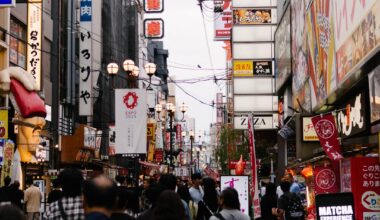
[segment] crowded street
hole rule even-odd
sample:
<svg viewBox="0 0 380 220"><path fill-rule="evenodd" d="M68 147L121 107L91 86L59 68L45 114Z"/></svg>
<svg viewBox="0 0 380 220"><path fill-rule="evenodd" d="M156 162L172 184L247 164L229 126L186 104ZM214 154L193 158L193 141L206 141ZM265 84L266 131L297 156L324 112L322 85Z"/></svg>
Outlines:
<svg viewBox="0 0 380 220"><path fill-rule="evenodd" d="M380 220L380 0L0 0L0 220L317 220Z"/></svg>

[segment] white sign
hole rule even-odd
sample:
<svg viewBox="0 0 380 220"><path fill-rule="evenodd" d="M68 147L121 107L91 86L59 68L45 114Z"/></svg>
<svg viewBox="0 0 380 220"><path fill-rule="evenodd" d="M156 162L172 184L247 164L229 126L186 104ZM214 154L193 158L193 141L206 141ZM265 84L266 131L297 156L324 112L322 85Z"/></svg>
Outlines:
<svg viewBox="0 0 380 220"><path fill-rule="evenodd" d="M80 0L80 25L79 48L79 64L80 66L79 71L80 75L79 90L79 115L92 115L92 78L92 23L92 0Z"/></svg>
<svg viewBox="0 0 380 220"><path fill-rule="evenodd" d="M115 155L115 146L116 134L115 127L114 125L110 125L109 128L109 140L108 155Z"/></svg>
<svg viewBox="0 0 380 220"><path fill-rule="evenodd" d="M240 206L241 210L244 214L248 215L249 211L249 180L248 176L221 176L220 182L222 192L225 188L230 187L236 189L238 193L239 197Z"/></svg>
<svg viewBox="0 0 380 220"><path fill-rule="evenodd" d="M253 120L255 130L275 129L276 129L278 125L278 116L279 115L275 114L272 116L264 116L256 115ZM234 129L248 129L248 116L235 116L234 119Z"/></svg>
<svg viewBox="0 0 380 220"><path fill-rule="evenodd" d="M42 57L41 53L42 49L42 6L43 8L42 0L38 2L29 0L27 6L28 4L27 37L27 72L33 75L34 79L35 79L36 85L37 90L41 90L41 69Z"/></svg>
<svg viewBox="0 0 380 220"><path fill-rule="evenodd" d="M214 13L214 18L215 40L229 40L230 38L230 34L232 26L232 15L231 4L231 0L224 0L222 4L220 6L223 11L221 12Z"/></svg>
<svg viewBox="0 0 380 220"><path fill-rule="evenodd" d="M96 128L92 128L92 127L85 126L84 129L84 147L95 149L96 145L96 135L97 131Z"/></svg>
<svg viewBox="0 0 380 220"><path fill-rule="evenodd" d="M147 130L147 94L145 89L115 89L115 102L116 136L116 154L143 154L147 153L146 145L147 141L147 136L146 138Z"/></svg>

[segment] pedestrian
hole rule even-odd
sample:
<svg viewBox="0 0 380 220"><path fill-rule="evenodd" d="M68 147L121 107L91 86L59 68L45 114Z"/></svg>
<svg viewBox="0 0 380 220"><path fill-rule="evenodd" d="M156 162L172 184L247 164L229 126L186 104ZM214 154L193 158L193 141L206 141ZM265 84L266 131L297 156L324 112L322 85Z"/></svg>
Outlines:
<svg viewBox="0 0 380 220"><path fill-rule="evenodd" d="M162 186L156 183L155 183L150 184L150 185L146 191L146 195L151 204L151 207L148 209L142 212L136 219L139 220L151 220L153 217L153 211L155 208L157 203L157 199L163 190L164 190Z"/></svg>
<svg viewBox="0 0 380 220"><path fill-rule="evenodd" d="M144 178L143 183L143 188L140 198L140 206L141 210L145 210L149 208L151 206L150 202L147 198L146 195L146 191L149 187L149 185L153 183L153 180L149 178Z"/></svg>
<svg viewBox="0 0 380 220"><path fill-rule="evenodd" d="M45 214L45 220L81 220L85 219L84 214L82 195L82 189L83 179L82 172L78 169L69 167L60 172L58 176L58 180L61 185L62 191L62 195L61 199L50 203Z"/></svg>
<svg viewBox="0 0 380 220"><path fill-rule="evenodd" d="M9 176L6 176L4 179L4 186L0 188L0 203L11 203L12 192L12 188L10 187L11 179Z"/></svg>
<svg viewBox="0 0 380 220"><path fill-rule="evenodd" d="M215 181L211 178L208 177L203 179L202 184L203 182L204 194L203 198L198 204L198 211L196 219L199 220L208 220L218 209L218 198Z"/></svg>
<svg viewBox="0 0 380 220"><path fill-rule="evenodd" d="M250 216L243 214L240 210L240 203L239 201L238 192L233 188L228 187L222 191L219 202L220 207L221 205L222 211L218 213L217 213L213 216L211 216L209 220L223 220L221 219L230 220L238 220L236 219L243 220L250 220Z"/></svg>
<svg viewBox="0 0 380 220"><path fill-rule="evenodd" d="M109 178L103 175L100 175L90 180L86 180L84 183L83 190L85 217L86 220L111 220L112 211L116 203L117 195L117 186L115 182Z"/></svg>
<svg viewBox="0 0 380 220"><path fill-rule="evenodd" d="M301 202L301 199L294 193L290 192L291 183L288 181L282 181L280 184L281 189L284 193L283 194L278 200L278 205L277 203L278 210L279 220L299 220L304 219L304 208Z"/></svg>
<svg viewBox="0 0 380 220"><path fill-rule="evenodd" d="M3 220L26 220L26 218L24 214L20 209L13 205L9 204L3 204L5 205L0 205L0 219Z"/></svg>
<svg viewBox="0 0 380 220"><path fill-rule="evenodd" d="M195 203L192 199L189 192L189 188L185 185L179 186L177 192L182 200L185 201L189 208L189 212L190 218L191 220L195 220L198 212L198 204Z"/></svg>
<svg viewBox="0 0 380 220"><path fill-rule="evenodd" d="M126 213L125 214L126 211L129 198L128 197L128 191L126 187L119 187L121 186L117 187L117 195L116 204L113 210L111 217L112 220L132 220L136 218L134 218Z"/></svg>
<svg viewBox="0 0 380 220"><path fill-rule="evenodd" d="M194 202L198 204L198 202L202 200L204 193L204 192L201 185L202 179L202 177L200 173L195 173L191 175L192 185L189 190L191 196Z"/></svg>
<svg viewBox="0 0 380 220"><path fill-rule="evenodd" d="M16 206L22 210L23 210L24 193L20 188L20 182L16 180L15 180L13 184L11 186L11 196L12 194L11 200L12 204Z"/></svg>
<svg viewBox="0 0 380 220"><path fill-rule="evenodd" d="M154 210L153 213L153 219L156 220L186 220L185 210L179 195L173 191L171 190L165 190L165 191L161 193L157 200L157 205Z"/></svg>
<svg viewBox="0 0 380 220"><path fill-rule="evenodd" d="M47 202L50 204L56 201L57 201L62 198L62 191L60 187L60 184L58 179L54 179L52 182L53 188L49 194L48 193L48 198Z"/></svg>
<svg viewBox="0 0 380 220"><path fill-rule="evenodd" d="M27 179L26 183L29 187L25 190L24 196L24 200L26 207L27 216L27 220L39 220L40 218L40 210L42 198L42 194L39 188L34 184L32 179Z"/></svg>
<svg viewBox="0 0 380 220"><path fill-rule="evenodd" d="M265 220L277 220L277 202L276 185L273 183L267 183L266 186L265 194L262 197L260 202L262 219Z"/></svg>

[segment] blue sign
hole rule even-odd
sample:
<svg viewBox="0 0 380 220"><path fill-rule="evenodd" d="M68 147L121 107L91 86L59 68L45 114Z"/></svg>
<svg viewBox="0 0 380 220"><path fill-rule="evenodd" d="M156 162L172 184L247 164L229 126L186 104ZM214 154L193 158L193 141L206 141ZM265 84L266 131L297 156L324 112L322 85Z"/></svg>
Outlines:
<svg viewBox="0 0 380 220"><path fill-rule="evenodd" d="M15 0L0 0L0 7L2 7L15 6Z"/></svg>
<svg viewBox="0 0 380 220"><path fill-rule="evenodd" d="M80 20L81 22L85 21L92 21L92 0L81 0L80 3Z"/></svg>

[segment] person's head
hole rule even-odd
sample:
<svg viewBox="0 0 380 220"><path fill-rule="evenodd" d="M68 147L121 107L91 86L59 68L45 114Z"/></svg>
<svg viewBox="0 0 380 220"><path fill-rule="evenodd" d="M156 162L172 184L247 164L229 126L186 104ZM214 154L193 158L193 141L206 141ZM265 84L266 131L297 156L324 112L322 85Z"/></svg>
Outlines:
<svg viewBox="0 0 380 220"><path fill-rule="evenodd" d="M276 185L273 183L270 182L266 184L265 195L272 196L276 195Z"/></svg>
<svg viewBox="0 0 380 220"><path fill-rule="evenodd" d="M4 184L5 186L9 186L11 182L11 178L8 176L7 175L4 179Z"/></svg>
<svg viewBox="0 0 380 220"><path fill-rule="evenodd" d="M155 220L186 220L185 211L179 195L176 193L170 190L164 190L160 195L157 200L157 203L153 213Z"/></svg>
<svg viewBox="0 0 380 220"><path fill-rule="evenodd" d="M65 168L58 176L58 180L61 185L62 189L62 193L64 197L74 197L79 196L81 195L83 180L82 172L78 169L69 167L70 168Z"/></svg>
<svg viewBox="0 0 380 220"><path fill-rule="evenodd" d="M153 179L147 178L145 178L143 182L143 188L146 189L150 186L149 185L153 183L154 182Z"/></svg>
<svg viewBox="0 0 380 220"><path fill-rule="evenodd" d="M32 186L33 184L33 179L29 178L27 178L25 182L27 186Z"/></svg>
<svg viewBox="0 0 380 220"><path fill-rule="evenodd" d="M120 184L121 185L123 185L124 184L126 179L125 176L119 175L118 174L115 178L116 182Z"/></svg>
<svg viewBox="0 0 380 220"><path fill-rule="evenodd" d="M216 189L216 184L214 180L215 179L209 178L211 177L207 177L203 179L202 184L203 182L204 194L203 199L204 201L212 211L216 211L218 207L218 197Z"/></svg>
<svg viewBox="0 0 380 220"><path fill-rule="evenodd" d="M106 213L104 214L109 214L113 208L116 202L117 194L117 187L115 182L109 178L103 175L100 175L90 180L85 180L83 189L84 203L84 207L86 212L91 212L91 209L95 208L99 209L103 209Z"/></svg>
<svg viewBox="0 0 380 220"><path fill-rule="evenodd" d="M194 186L198 187L201 183L202 179L202 175L199 173L195 173L191 175L191 178L193 186Z"/></svg>
<svg viewBox="0 0 380 220"><path fill-rule="evenodd" d="M53 188L59 188L61 185L58 179L54 179L52 182Z"/></svg>
<svg viewBox="0 0 380 220"><path fill-rule="evenodd" d="M290 182L285 180L285 181L283 180L282 182L281 180L280 186L281 190L285 193L285 192L289 192L291 184Z"/></svg>
<svg viewBox="0 0 380 220"><path fill-rule="evenodd" d="M161 176L159 180L159 184L164 188L168 190L172 190L174 191L176 187L176 181L177 183L176 177L172 174L165 174L161 175Z"/></svg>
<svg viewBox="0 0 380 220"><path fill-rule="evenodd" d="M15 189L19 189L20 187L20 182L16 180L15 180L13 184L13 186Z"/></svg>
<svg viewBox="0 0 380 220"><path fill-rule="evenodd" d="M228 187L222 191L220 198L220 203L223 209L235 209L240 210L240 204L238 194L238 192L233 188Z"/></svg>
<svg viewBox="0 0 380 220"><path fill-rule="evenodd" d="M291 183L294 181L293 175L290 173L286 173L284 177L286 180L287 181Z"/></svg>
<svg viewBox="0 0 380 220"><path fill-rule="evenodd" d="M191 198L189 191L189 190L186 186L182 185L180 186L178 186L178 188L177 192L181 198L182 199L187 203L189 203L189 202Z"/></svg>
<svg viewBox="0 0 380 220"><path fill-rule="evenodd" d="M4 204L6 205L0 205L0 219L15 220L26 220L26 217L22 211L17 207L13 205L9 204Z"/></svg>
<svg viewBox="0 0 380 220"><path fill-rule="evenodd" d="M145 193L147 198L150 202L152 205L153 208L154 206L155 208L157 199L161 193L162 191L163 193L164 189L161 185L156 183L152 183L147 189Z"/></svg>

